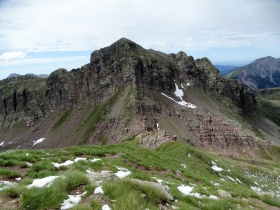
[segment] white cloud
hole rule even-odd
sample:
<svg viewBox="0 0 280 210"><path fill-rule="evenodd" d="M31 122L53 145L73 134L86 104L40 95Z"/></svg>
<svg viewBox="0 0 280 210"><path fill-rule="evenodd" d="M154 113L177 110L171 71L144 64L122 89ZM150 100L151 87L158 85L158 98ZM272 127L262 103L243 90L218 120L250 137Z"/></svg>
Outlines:
<svg viewBox="0 0 280 210"><path fill-rule="evenodd" d="M5 3L0 10L0 22L2 33L7 36L0 39L0 51L2 47L6 49L19 49L40 51L57 50L90 50L106 46L122 37L126 37L138 42L148 48L153 47L165 51L170 50L168 46L175 46L175 50L182 47L186 50L190 49L199 50L215 47L261 46L279 44L280 40L279 14L280 4L277 0L264 1L260 0L237 0L233 1L213 0L179 0L175 1L165 0L156 0L152 1L144 0L133 1L129 0L100 1L94 0L68 1L64 0L34 1L22 0L20 5Z"/></svg>
<svg viewBox="0 0 280 210"><path fill-rule="evenodd" d="M0 62L0 67L9 66L14 66L27 65L38 64L51 63L55 63L70 62L82 60L87 60L88 63L89 61L89 56L74 56L70 57L54 58L53 57L41 58L29 58L17 60L9 61L7 60ZM86 64L85 62L84 64Z"/></svg>
<svg viewBox="0 0 280 210"><path fill-rule="evenodd" d="M6 52L1 55L0 56L0 61L8 61L16 59L21 59L26 57L26 54L24 52L20 51L13 51L9 52Z"/></svg>

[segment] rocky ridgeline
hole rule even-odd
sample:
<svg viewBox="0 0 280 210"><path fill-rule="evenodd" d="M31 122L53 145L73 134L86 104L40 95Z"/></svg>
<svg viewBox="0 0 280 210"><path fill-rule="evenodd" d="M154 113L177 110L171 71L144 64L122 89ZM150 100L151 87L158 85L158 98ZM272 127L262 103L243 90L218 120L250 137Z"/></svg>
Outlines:
<svg viewBox="0 0 280 210"><path fill-rule="evenodd" d="M63 69L59 69L50 74L47 80L29 75L21 77L11 78L1 82L0 122L2 131L7 129L14 123L23 119L25 120L27 126L31 126L35 123L41 121L45 117L53 110L59 108L79 107L85 103L96 105L108 100L123 87L132 86L133 90L134 104L134 114L147 114L147 112L155 112L160 113L163 108L159 102L153 99L153 94L161 92L172 96L175 90L175 82L180 87L185 87L188 85L201 90L210 97L213 97L223 103L225 100L233 104L246 114L252 113L256 108L256 103L254 94L243 85L235 81L223 78L207 58L194 60L192 56L188 56L183 51L176 54L166 54L152 50L147 50L135 43L127 39L123 38L108 47L103 48L93 52L89 63L78 69L74 69L70 71ZM7 85L8 80L9 91L6 91Z"/></svg>

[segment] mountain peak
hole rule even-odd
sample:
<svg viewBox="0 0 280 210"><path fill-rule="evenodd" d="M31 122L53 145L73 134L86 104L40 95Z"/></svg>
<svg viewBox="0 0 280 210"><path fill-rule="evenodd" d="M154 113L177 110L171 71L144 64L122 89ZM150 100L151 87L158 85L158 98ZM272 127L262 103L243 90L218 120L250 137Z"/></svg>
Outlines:
<svg viewBox="0 0 280 210"><path fill-rule="evenodd" d="M268 56L266 57L260 58L245 66L237 68L233 71L226 75L227 78L230 78L235 79L240 82L244 84L254 90L259 89L267 88L280 87L280 61L279 57L278 59Z"/></svg>

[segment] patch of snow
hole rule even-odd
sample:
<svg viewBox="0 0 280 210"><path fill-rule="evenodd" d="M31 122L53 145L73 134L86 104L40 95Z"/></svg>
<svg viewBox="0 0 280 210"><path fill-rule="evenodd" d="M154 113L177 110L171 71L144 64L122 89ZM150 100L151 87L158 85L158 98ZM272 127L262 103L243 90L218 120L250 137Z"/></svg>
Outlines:
<svg viewBox="0 0 280 210"><path fill-rule="evenodd" d="M182 194L186 195L190 195L193 189L193 187L182 185L178 186L177 188Z"/></svg>
<svg viewBox="0 0 280 210"><path fill-rule="evenodd" d="M3 147L4 143L3 141L0 145L1 147L2 145Z"/></svg>
<svg viewBox="0 0 280 210"><path fill-rule="evenodd" d="M26 153L26 156L29 156L29 153Z"/></svg>
<svg viewBox="0 0 280 210"><path fill-rule="evenodd" d="M74 162L82 161L86 161L88 159L84 158L78 158L78 157L74 159Z"/></svg>
<svg viewBox="0 0 280 210"><path fill-rule="evenodd" d="M207 197L204 195L202 195L196 192L197 193L192 193L193 187L182 185L181 185L176 188L183 194L188 196L192 196L198 198L208 198L217 200L220 199L216 196L211 195L208 197Z"/></svg>
<svg viewBox="0 0 280 210"><path fill-rule="evenodd" d="M251 189L256 192L258 193L262 193L262 190L261 189L257 187L251 186Z"/></svg>
<svg viewBox="0 0 280 210"><path fill-rule="evenodd" d="M116 168L120 171L116 171L118 172L114 174L120 178L123 178L131 174L131 173L128 169L124 168L123 168L116 166Z"/></svg>
<svg viewBox="0 0 280 210"><path fill-rule="evenodd" d="M158 130L160 130L159 127L159 123L156 123L156 126Z"/></svg>
<svg viewBox="0 0 280 210"><path fill-rule="evenodd" d="M95 158L91 160L88 161L92 162L96 162L101 160L102 159Z"/></svg>
<svg viewBox="0 0 280 210"><path fill-rule="evenodd" d="M63 201L63 203L61 205L61 210L66 210L71 208L78 204L81 200L81 196L86 194L86 192L82 193L84 194L78 195L68 195L68 199Z"/></svg>
<svg viewBox="0 0 280 210"><path fill-rule="evenodd" d="M182 164L180 165L184 167L182 168L184 168L188 167L184 164Z"/></svg>
<svg viewBox="0 0 280 210"><path fill-rule="evenodd" d="M215 162L213 161L211 161L212 165L212 167L211 168L215 171L222 171L223 169L217 166Z"/></svg>
<svg viewBox="0 0 280 210"><path fill-rule="evenodd" d="M93 174L95 172L90 169L87 169L86 172L89 173Z"/></svg>
<svg viewBox="0 0 280 210"><path fill-rule="evenodd" d="M219 198L217 196L211 195L208 197L211 199L218 200Z"/></svg>
<svg viewBox="0 0 280 210"><path fill-rule="evenodd" d="M111 210L111 209L107 204L103 204L105 205L102 205L102 210Z"/></svg>
<svg viewBox="0 0 280 210"><path fill-rule="evenodd" d="M70 160L65 161L64 163L60 163L62 164L52 162L53 165L57 168L61 167L62 166L68 166L74 163L74 161Z"/></svg>
<svg viewBox="0 0 280 210"><path fill-rule="evenodd" d="M45 139L46 138L41 138L36 141L33 141L33 146L34 146L39 143L43 142Z"/></svg>
<svg viewBox="0 0 280 210"><path fill-rule="evenodd" d="M191 157L190 153L189 155L188 153L188 157Z"/></svg>
<svg viewBox="0 0 280 210"><path fill-rule="evenodd" d="M2 185L6 185L2 187L1 186L0 191L2 191L11 187L17 184L9 181L4 181L0 180L0 184Z"/></svg>
<svg viewBox="0 0 280 210"><path fill-rule="evenodd" d="M28 190L29 189L33 187L37 187L40 188L46 186L50 186L53 181L57 178L59 177L57 176L48 176L50 177L46 177L41 179L34 179L32 184L28 185L27 186Z"/></svg>
<svg viewBox="0 0 280 210"><path fill-rule="evenodd" d="M29 162L26 162L26 165L29 167L31 167L33 164Z"/></svg>
<svg viewBox="0 0 280 210"><path fill-rule="evenodd" d="M225 176L228 178L232 181L236 183L236 182L232 177L228 176Z"/></svg>
<svg viewBox="0 0 280 210"><path fill-rule="evenodd" d="M223 169L217 166L218 165L213 165L211 168L216 171L222 171Z"/></svg>
<svg viewBox="0 0 280 210"><path fill-rule="evenodd" d="M182 90L178 88L177 84L175 83L176 90L175 90L174 94L182 100L178 102L176 100L171 97L167 96L166 94L162 93L161 94L168 98L172 100L176 103L180 105L185 106L191 108L196 108L197 106L191 103L185 101L181 98L185 95L184 94Z"/></svg>
<svg viewBox="0 0 280 210"><path fill-rule="evenodd" d="M15 180L20 181L21 179L21 177L17 177L16 179L15 177Z"/></svg>
<svg viewBox="0 0 280 210"><path fill-rule="evenodd" d="M169 184L173 185L174 183L169 182L159 179L155 177L150 177L156 180L159 184L163 185L163 183ZM168 187L169 186L164 185L164 186Z"/></svg>
<svg viewBox="0 0 280 210"><path fill-rule="evenodd" d="M236 179L241 185L242 183L237 177Z"/></svg>
<svg viewBox="0 0 280 210"><path fill-rule="evenodd" d="M185 84L188 86L190 86L190 83Z"/></svg>
<svg viewBox="0 0 280 210"><path fill-rule="evenodd" d="M95 194L99 194L99 193L103 194L104 192L102 188L102 186L95 188L94 193Z"/></svg>

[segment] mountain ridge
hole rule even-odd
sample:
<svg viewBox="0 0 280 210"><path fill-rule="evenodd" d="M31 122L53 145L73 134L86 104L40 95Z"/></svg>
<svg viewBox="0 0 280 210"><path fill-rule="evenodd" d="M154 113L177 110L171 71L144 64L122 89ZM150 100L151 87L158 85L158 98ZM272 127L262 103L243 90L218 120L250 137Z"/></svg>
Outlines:
<svg viewBox="0 0 280 210"><path fill-rule="evenodd" d="M260 58L245 66L234 69L232 72L229 73L224 77L234 79L244 84L250 88L254 90L258 89L269 88L279 87L280 85L280 58L274 58L270 56Z"/></svg>

